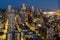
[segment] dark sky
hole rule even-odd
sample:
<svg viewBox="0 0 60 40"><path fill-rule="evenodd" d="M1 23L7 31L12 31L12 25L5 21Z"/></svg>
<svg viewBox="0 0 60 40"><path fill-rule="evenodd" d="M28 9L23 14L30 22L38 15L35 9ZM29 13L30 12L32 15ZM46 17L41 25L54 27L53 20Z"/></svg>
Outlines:
<svg viewBox="0 0 60 40"><path fill-rule="evenodd" d="M31 8L32 5L36 7L36 8L47 9L58 9L58 0L0 0L0 9L6 9L8 5L12 5L13 8L20 8L23 3L24 3L30 6Z"/></svg>

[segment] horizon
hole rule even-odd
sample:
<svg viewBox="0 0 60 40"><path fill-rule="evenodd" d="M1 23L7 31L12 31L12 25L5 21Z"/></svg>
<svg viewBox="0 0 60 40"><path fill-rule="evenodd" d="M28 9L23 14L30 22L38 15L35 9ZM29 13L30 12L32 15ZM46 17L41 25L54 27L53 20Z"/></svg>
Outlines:
<svg viewBox="0 0 60 40"><path fill-rule="evenodd" d="M0 9L7 9L8 5L12 5L12 8L16 8L20 9L22 4L23 4L23 3L27 5L31 8L31 6L34 6L35 8L44 9L59 9L59 4L58 0L46 0L48 1L44 0L0 0Z"/></svg>

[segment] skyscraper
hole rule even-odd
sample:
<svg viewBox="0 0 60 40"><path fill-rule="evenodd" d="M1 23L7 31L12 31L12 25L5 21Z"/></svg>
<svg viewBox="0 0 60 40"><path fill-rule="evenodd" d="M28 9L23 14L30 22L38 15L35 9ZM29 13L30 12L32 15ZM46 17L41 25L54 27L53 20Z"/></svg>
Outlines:
<svg viewBox="0 0 60 40"><path fill-rule="evenodd" d="M15 13L14 8L13 10L10 4L8 7L8 12L7 10L8 14L8 31L6 35L8 36L6 36L7 40L20 40L21 37L19 36L21 36L19 31L15 29L18 28L16 26L15 17Z"/></svg>

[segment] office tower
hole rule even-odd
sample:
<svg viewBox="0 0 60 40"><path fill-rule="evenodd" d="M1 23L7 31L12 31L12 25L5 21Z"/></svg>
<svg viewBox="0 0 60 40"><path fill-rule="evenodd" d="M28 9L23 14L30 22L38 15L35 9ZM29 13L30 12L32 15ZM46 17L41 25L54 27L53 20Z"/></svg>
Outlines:
<svg viewBox="0 0 60 40"><path fill-rule="evenodd" d="M0 30L4 30L5 26L4 28L5 22L5 17L4 16L6 15L2 14L2 11L0 11Z"/></svg>
<svg viewBox="0 0 60 40"><path fill-rule="evenodd" d="M15 26L15 18L14 9L11 8L11 5L9 5L8 8L8 27L9 29L7 30L13 31L13 29Z"/></svg>
<svg viewBox="0 0 60 40"><path fill-rule="evenodd" d="M32 12L34 12L35 11L35 7L33 5L32 7Z"/></svg>
<svg viewBox="0 0 60 40"><path fill-rule="evenodd" d="M6 40L21 40L21 39L20 36L21 38L21 33L19 32L8 32L6 38Z"/></svg>
<svg viewBox="0 0 60 40"><path fill-rule="evenodd" d="M51 27L47 29L47 40L54 40L54 36L55 34L54 29L55 28Z"/></svg>
<svg viewBox="0 0 60 40"><path fill-rule="evenodd" d="M19 9L17 7L15 10L15 14L19 14Z"/></svg>
<svg viewBox="0 0 60 40"><path fill-rule="evenodd" d="M27 9L25 4L22 4L22 6L19 14L20 14L22 24L23 23L24 23L27 18L27 10L25 9Z"/></svg>
<svg viewBox="0 0 60 40"><path fill-rule="evenodd" d="M14 8L13 10L10 4L8 7L8 31L6 35L7 35L6 38L7 36L6 40L20 40L20 32L17 30L15 29L17 29L15 19L15 13Z"/></svg>
<svg viewBox="0 0 60 40"><path fill-rule="evenodd" d="M24 4L22 4L22 8L20 9L25 10L26 10L26 5Z"/></svg>
<svg viewBox="0 0 60 40"><path fill-rule="evenodd" d="M8 5L8 11L11 11L12 8L11 5Z"/></svg>
<svg viewBox="0 0 60 40"><path fill-rule="evenodd" d="M6 39L6 28L5 23L6 25L5 15L2 10L1 12L0 10L0 40L2 40Z"/></svg>

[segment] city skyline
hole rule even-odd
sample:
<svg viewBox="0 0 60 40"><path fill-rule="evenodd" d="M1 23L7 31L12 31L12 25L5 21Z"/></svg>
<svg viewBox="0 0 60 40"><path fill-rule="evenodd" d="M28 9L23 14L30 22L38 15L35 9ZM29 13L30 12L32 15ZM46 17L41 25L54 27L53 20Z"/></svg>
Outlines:
<svg viewBox="0 0 60 40"><path fill-rule="evenodd" d="M31 6L35 6L35 8L44 9L59 9L59 4L58 0L0 0L0 9L7 9L8 5L12 5L12 8L19 8L20 10L20 8L23 3L31 7Z"/></svg>

